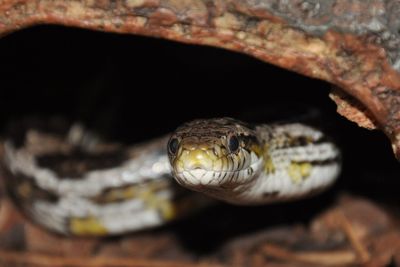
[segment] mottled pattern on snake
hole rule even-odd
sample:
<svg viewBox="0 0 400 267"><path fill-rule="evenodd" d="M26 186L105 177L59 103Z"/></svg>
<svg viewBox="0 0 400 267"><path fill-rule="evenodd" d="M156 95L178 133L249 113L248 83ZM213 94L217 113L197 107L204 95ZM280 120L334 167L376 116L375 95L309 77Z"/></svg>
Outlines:
<svg viewBox="0 0 400 267"><path fill-rule="evenodd" d="M312 127L297 123L286 124L258 125L252 126L237 120L229 118L218 118L220 119L196 120L185 124L177 129L170 138L168 147L170 161L175 179L182 185L190 189L195 190L225 201L237 204L259 204L287 200L291 200L311 195L326 188L336 180L341 168L339 150L322 132Z"/></svg>
<svg viewBox="0 0 400 267"><path fill-rule="evenodd" d="M171 177L166 150L167 137L161 138L148 143L128 147L115 144L101 142L96 136L85 130L82 126L75 124L63 135L52 132L30 128L20 133L23 137L19 143L11 138L4 143L5 151L4 168L7 175L6 180L8 190L15 201L29 218L50 230L58 233L81 236L96 236L122 234L165 224L204 204L202 199L179 188Z"/></svg>
<svg viewBox="0 0 400 267"><path fill-rule="evenodd" d="M340 155L336 146L326 138L322 132L302 124L277 124L252 126L233 119L198 120L185 124L172 134L169 140L165 137L142 144L127 147L116 144L105 143L76 123L62 135L30 128L19 134L22 138L9 137L4 144L4 169L7 176L7 187L15 201L30 218L46 228L59 233L84 236L116 235L161 225L182 216L207 204L204 198L179 188L170 175L172 171L178 183L188 188L225 201L237 204L255 204L294 199L310 195L325 188L334 182L340 171Z"/></svg>

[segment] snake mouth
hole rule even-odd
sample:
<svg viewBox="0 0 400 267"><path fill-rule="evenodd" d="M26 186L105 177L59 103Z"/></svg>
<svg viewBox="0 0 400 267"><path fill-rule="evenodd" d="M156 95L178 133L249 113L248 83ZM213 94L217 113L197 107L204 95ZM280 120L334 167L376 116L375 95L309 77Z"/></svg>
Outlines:
<svg viewBox="0 0 400 267"><path fill-rule="evenodd" d="M180 171L174 170L174 174L178 182L182 185L189 187L201 187L208 186L212 187L223 186L229 184L241 184L245 183L254 176L254 174L259 172L263 163L263 158L258 158L258 159L245 168L233 170L211 170L202 168L184 169Z"/></svg>

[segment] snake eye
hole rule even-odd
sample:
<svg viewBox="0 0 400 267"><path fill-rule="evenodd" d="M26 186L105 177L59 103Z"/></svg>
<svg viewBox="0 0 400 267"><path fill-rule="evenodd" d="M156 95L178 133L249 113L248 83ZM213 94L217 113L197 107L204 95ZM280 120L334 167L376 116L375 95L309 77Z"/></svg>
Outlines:
<svg viewBox="0 0 400 267"><path fill-rule="evenodd" d="M178 139L177 138L173 138L169 141L168 145L168 149L170 153L174 155L177 151L179 143Z"/></svg>
<svg viewBox="0 0 400 267"><path fill-rule="evenodd" d="M228 147L231 153L233 153L237 151L239 147L239 142L238 138L234 135L233 135L229 137L228 143Z"/></svg>

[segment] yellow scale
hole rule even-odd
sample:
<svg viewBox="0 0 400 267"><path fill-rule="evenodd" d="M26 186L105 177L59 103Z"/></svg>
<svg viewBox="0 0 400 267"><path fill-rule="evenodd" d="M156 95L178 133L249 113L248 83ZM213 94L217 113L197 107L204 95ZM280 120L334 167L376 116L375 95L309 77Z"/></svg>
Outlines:
<svg viewBox="0 0 400 267"><path fill-rule="evenodd" d="M158 210L164 220L169 221L175 218L177 213L174 203L170 200L159 196L156 192L169 186L167 181L163 180L164 181L154 181L141 185L130 186L122 189L115 189L100 197L105 203L109 203L117 201L121 201L136 198L142 200L145 204L145 209ZM85 218L70 218L70 232L76 235L95 235L99 236L108 234L107 228L103 225L99 219L94 216L90 216Z"/></svg>
<svg viewBox="0 0 400 267"><path fill-rule="evenodd" d="M305 180L306 178L310 176L312 168L312 164L308 162L291 162L287 169L287 173L291 178L294 184L298 184ZM271 157L268 152L269 150L269 145L265 143L264 148L265 153L264 151L265 164L264 169L265 173L270 174L275 172L275 165L274 165ZM261 152L259 148L254 146L252 149L257 153ZM310 143L313 141L309 138L308 143Z"/></svg>

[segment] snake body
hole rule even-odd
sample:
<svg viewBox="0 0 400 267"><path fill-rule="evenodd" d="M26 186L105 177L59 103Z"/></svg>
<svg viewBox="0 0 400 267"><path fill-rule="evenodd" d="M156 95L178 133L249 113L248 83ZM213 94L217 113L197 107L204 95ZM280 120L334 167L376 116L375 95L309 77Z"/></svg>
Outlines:
<svg viewBox="0 0 400 267"><path fill-rule="evenodd" d="M92 134L77 124L71 127L66 134L58 134L53 131L30 128L24 131L21 144L11 138L5 142L5 168L7 175L7 187L15 201L30 218L47 229L63 234L79 236L96 236L120 234L162 225L187 213L190 206L200 206L202 201L199 197L184 191L176 185L171 177L166 150L167 136L148 143L126 148L120 145L101 142Z"/></svg>
<svg viewBox="0 0 400 267"><path fill-rule="evenodd" d="M206 199L180 187L173 181L171 173L178 182L185 187L225 201L237 204L256 204L300 198L322 190L334 182L340 171L340 153L336 146L326 138L322 132L302 124L248 125L235 119L223 118L222 119L198 120L185 124L177 129L170 137L164 137L144 144L127 147L121 145L105 143L79 125L74 125L60 134L28 127L19 138L11 137L4 143L4 169L7 175L6 183L8 190L15 201L32 220L52 231L63 234L87 236L115 235L162 225L206 204Z"/></svg>
<svg viewBox="0 0 400 267"><path fill-rule="evenodd" d="M243 205L250 204L259 204L301 198L323 190L335 181L340 171L340 153L337 147L319 130L300 123L264 125L251 126L240 121L229 118L220 118L205 120L196 120L185 124L177 129L170 138L168 147L170 161L174 176L178 183L188 188L231 203Z"/></svg>

